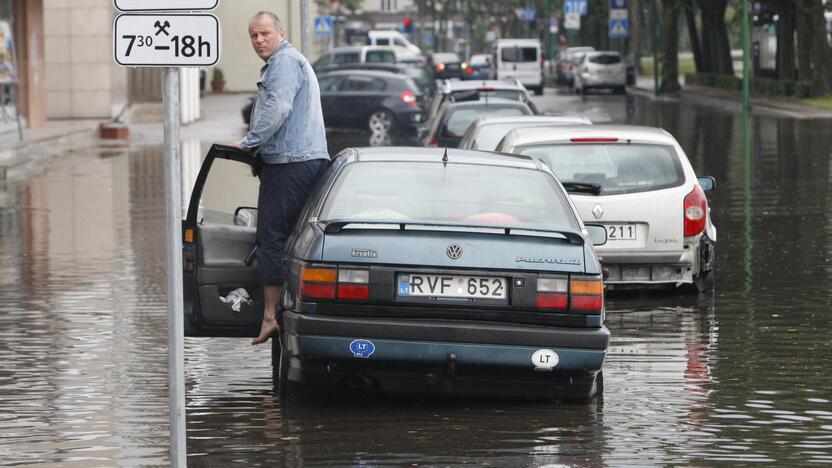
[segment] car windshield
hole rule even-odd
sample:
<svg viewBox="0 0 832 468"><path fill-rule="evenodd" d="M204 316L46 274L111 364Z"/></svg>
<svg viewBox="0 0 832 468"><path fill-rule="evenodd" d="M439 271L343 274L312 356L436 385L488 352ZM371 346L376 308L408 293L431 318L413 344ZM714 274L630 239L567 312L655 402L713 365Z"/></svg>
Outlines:
<svg viewBox="0 0 832 468"><path fill-rule="evenodd" d="M376 50L372 51L366 51L365 61L368 63L396 63L396 56L394 52L385 50Z"/></svg>
<svg viewBox="0 0 832 468"><path fill-rule="evenodd" d="M319 217L321 221L336 220L353 220L428 223L432 222L523 227L533 229L577 228L576 223L563 196L556 189L554 179L542 171L518 168L450 163L446 166L435 162L363 162L350 164L340 175L328 196Z"/></svg>
<svg viewBox="0 0 832 468"><path fill-rule="evenodd" d="M675 149L669 146L648 145L596 144L560 144L554 145L529 146L517 148L512 152L537 158L549 166L562 182L573 182L600 184L603 195L639 192L662 189L681 185L684 181L684 174Z"/></svg>
<svg viewBox="0 0 832 468"><path fill-rule="evenodd" d="M608 65L621 63L621 57L616 54L603 54L599 55L589 56L588 60L590 63L604 65Z"/></svg>
<svg viewBox="0 0 832 468"><path fill-rule="evenodd" d="M530 115L527 107L518 105L512 106L483 105L479 106L467 107L448 110L449 114L446 118L447 120L445 132L446 136L457 137L462 137L467 129L473 121L480 117L491 115L511 116Z"/></svg>

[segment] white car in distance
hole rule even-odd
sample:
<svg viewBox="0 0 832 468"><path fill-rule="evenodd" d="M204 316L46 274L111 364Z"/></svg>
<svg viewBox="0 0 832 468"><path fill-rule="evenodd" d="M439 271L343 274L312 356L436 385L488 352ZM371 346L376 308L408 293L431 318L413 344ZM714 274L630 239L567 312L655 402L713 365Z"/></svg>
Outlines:
<svg viewBox="0 0 832 468"><path fill-rule="evenodd" d="M487 151L493 151L504 137L511 131L517 128L524 127L562 125L591 125L592 121L582 116L552 116L536 115L534 116L483 116L474 121L468 128L464 135L459 147L465 149L471 149Z"/></svg>
<svg viewBox="0 0 832 468"><path fill-rule="evenodd" d="M607 285L613 289L623 289L659 286L694 286L701 292L712 287L715 258L716 228L712 223L706 193L714 190L715 182L712 177L697 177L685 153L673 136L661 129L649 127L602 125L517 128L509 133L495 151L530 156L549 166L569 193L584 222L605 225L609 241L596 249L605 268Z"/></svg>

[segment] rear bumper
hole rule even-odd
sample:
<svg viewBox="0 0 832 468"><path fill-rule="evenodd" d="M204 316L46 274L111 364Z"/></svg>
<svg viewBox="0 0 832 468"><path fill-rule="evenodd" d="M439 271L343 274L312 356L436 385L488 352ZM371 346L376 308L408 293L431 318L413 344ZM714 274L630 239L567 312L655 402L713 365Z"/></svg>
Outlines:
<svg viewBox="0 0 832 468"><path fill-rule="evenodd" d="M467 394L494 395L526 393L530 396L564 397L585 395L603 364L609 339L609 331L605 328L575 329L453 321L376 319L303 315L286 311L283 316L283 347L289 358L288 379L317 386L331 386L358 378L391 392L448 393L463 392ZM550 350L557 354L558 364L551 369L544 370L533 363L532 356L540 349ZM373 351L364 357L352 349L357 339L370 343Z"/></svg>
<svg viewBox="0 0 832 468"><path fill-rule="evenodd" d="M702 250L702 235L692 238L686 238L684 250L676 251L605 251L598 249L599 259L604 270L606 285L680 285L694 282L695 278L702 271L702 254L707 251ZM710 246L710 241L703 241Z"/></svg>
<svg viewBox="0 0 832 468"><path fill-rule="evenodd" d="M581 75L580 83L582 87L586 88L591 87L603 88L604 87L613 87L626 86L626 75L618 76L608 76L586 75Z"/></svg>

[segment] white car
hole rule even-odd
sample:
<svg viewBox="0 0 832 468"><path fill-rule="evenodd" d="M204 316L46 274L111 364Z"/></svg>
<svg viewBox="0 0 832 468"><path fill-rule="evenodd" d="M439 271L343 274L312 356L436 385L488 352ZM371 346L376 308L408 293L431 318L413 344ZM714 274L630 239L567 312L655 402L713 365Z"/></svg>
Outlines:
<svg viewBox="0 0 832 468"><path fill-rule="evenodd" d="M592 89L610 89L619 94L626 94L626 67L620 54L614 51L596 51L585 53L578 63L574 82L575 92L582 95Z"/></svg>
<svg viewBox="0 0 832 468"><path fill-rule="evenodd" d="M591 120L582 116L493 116L481 116L469 126L460 143L460 148L488 151L493 151L506 134L517 128L539 126L592 124Z"/></svg>
<svg viewBox="0 0 832 468"><path fill-rule="evenodd" d="M707 290L713 283L715 256L716 229L711 220L706 192L712 191L716 183L712 177L697 177L682 148L670 134L658 128L630 126L594 125L519 128L508 134L495 151L531 156L548 165L571 195L583 221L605 225L609 242L596 249L607 274L606 283L614 289L662 285L695 285L699 291Z"/></svg>

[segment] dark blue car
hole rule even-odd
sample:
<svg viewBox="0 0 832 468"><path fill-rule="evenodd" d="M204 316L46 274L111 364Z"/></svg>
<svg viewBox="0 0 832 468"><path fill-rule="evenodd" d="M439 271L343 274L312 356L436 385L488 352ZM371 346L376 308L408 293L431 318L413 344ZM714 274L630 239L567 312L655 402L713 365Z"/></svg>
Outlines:
<svg viewBox="0 0 832 468"><path fill-rule="evenodd" d="M392 147L346 150L336 156L302 213L287 247L286 267L288 275L281 302L279 339L273 339L274 384L288 400L300 400L322 389L345 388L403 393L557 399L590 398L598 392L610 333L603 325L605 312L601 268L591 245L607 241L603 227L583 225L562 186L545 165L526 157L458 150ZM257 181L251 177L252 156L229 147L214 146L205 160L194 187L184 229L185 312L186 334L193 336L254 336L258 330L263 298L255 283L254 227Z"/></svg>

